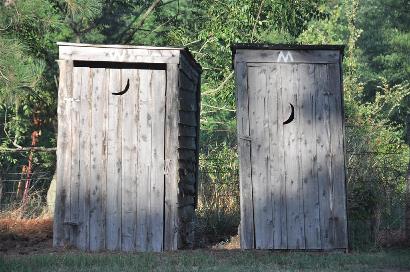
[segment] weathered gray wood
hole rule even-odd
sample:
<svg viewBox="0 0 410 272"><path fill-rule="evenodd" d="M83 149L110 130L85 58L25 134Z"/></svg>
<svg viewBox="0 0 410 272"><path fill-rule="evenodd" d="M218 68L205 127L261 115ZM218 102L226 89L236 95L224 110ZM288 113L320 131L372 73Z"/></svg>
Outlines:
<svg viewBox="0 0 410 272"><path fill-rule="evenodd" d="M183 149L180 147L178 151L178 158L179 160L183 160L193 162L197 161L196 160L196 150L191 150Z"/></svg>
<svg viewBox="0 0 410 272"><path fill-rule="evenodd" d="M197 98L196 96L197 109L196 116L198 125L196 131L196 164L195 162L196 168L196 172L195 179L196 177L195 190L196 193L195 198L195 207L193 208L196 208L198 204L198 197L199 179L200 181L199 174L199 163L200 143L200 119L201 99L201 83L200 76L199 74L196 78L196 90Z"/></svg>
<svg viewBox="0 0 410 272"><path fill-rule="evenodd" d="M196 127L188 126L179 124L179 135L183 136L196 137L197 134Z"/></svg>
<svg viewBox="0 0 410 272"><path fill-rule="evenodd" d="M183 89L179 89L179 93L178 96L180 100L192 101L196 101L197 97L196 99L197 94L194 92L188 91Z"/></svg>
<svg viewBox="0 0 410 272"><path fill-rule="evenodd" d="M196 112L198 108L196 100L198 99L193 100L185 97L181 97L179 100L179 109L183 111L191 111Z"/></svg>
<svg viewBox="0 0 410 272"><path fill-rule="evenodd" d="M104 44L95 44L79 43L61 42L57 42L57 45L63 47L65 46L70 47L77 47L81 48L85 47L100 48L108 48L129 49L135 49L156 50L171 50L171 51L175 50L179 51L185 49L182 47L163 47L140 45L141 46L132 45L126 44L128 45Z"/></svg>
<svg viewBox="0 0 410 272"><path fill-rule="evenodd" d="M266 99L267 83L266 66L259 68L248 68L248 82L249 104L249 117L251 145L251 162L254 210L255 238L255 248L260 249L266 249L273 248L273 234L272 230L273 224L272 212L271 195L267 193L270 187L268 185L269 146L268 123L268 113L266 107Z"/></svg>
<svg viewBox="0 0 410 272"><path fill-rule="evenodd" d="M192 173L188 173L185 171L179 171L178 175L180 180L180 182L190 184L195 184L196 180L195 174L191 172Z"/></svg>
<svg viewBox="0 0 410 272"><path fill-rule="evenodd" d="M276 249L285 248L286 244L286 236L282 236L282 232L286 234L286 229L282 230L282 225L286 224L286 207L281 194L284 188L283 164L284 158L284 151L282 142L283 126L279 120L282 120L282 108L281 104L282 98L281 88L280 67L278 66L269 66L268 68L267 97L268 108L269 136L268 140L269 142L269 181L270 187L266 193L270 195L272 206L272 217L273 223L272 227L273 241L273 248Z"/></svg>
<svg viewBox="0 0 410 272"><path fill-rule="evenodd" d="M164 194L164 149L165 110L165 98L166 76L165 71L161 70L157 70L152 72L150 113L152 118L152 123L151 136L152 140L151 163L151 170L150 207L150 229L152 237L148 250L159 252L163 250L163 240L164 224L163 220Z"/></svg>
<svg viewBox="0 0 410 272"><path fill-rule="evenodd" d="M65 132L60 135L67 143L59 152L66 157L59 162L64 169L60 174L68 180L64 185L60 210L61 218L56 234L60 227L60 245L71 243L82 249L94 251L105 249L131 251L153 251L172 250L192 242L192 223L198 174L199 103L200 99L199 84L200 67L178 48L164 48L70 44L60 44L60 58L74 60L75 70L66 71L64 76L74 77L75 85L68 88L62 84L60 88L66 88L70 94L59 100L59 112L65 113L64 121L59 120ZM140 62L148 65L143 69L120 68L119 62ZM131 79L128 92L120 96L111 95L124 89L127 79ZM162 63L167 65L156 66L150 69L148 63ZM167 66L167 70L157 70Z"/></svg>
<svg viewBox="0 0 410 272"><path fill-rule="evenodd" d="M184 125L193 126L198 126L197 122L197 118L195 114L196 113L191 112L179 111L179 123Z"/></svg>
<svg viewBox="0 0 410 272"><path fill-rule="evenodd" d="M301 145L300 140L304 136L299 131L307 121L305 115L306 105L303 94L298 95L299 81L298 83L299 75L297 65L281 65L282 99L282 114L283 118L282 123L290 116L291 112L290 102L294 107L294 120L287 124L282 124L283 128L284 167L286 192L287 246L290 249L305 249L305 234L303 214L304 200L302 187L303 171L301 171L301 162L300 157L304 153L300 151Z"/></svg>
<svg viewBox="0 0 410 272"><path fill-rule="evenodd" d="M330 140L331 136L330 123L330 110L329 99L330 95L327 64L326 65L316 67L315 74L315 80L317 84L315 95L316 106L315 113L315 125L317 149L317 174L319 194L320 212L321 247L323 249L330 249L334 248L334 237L333 233L331 208L333 207L333 194L331 194L331 190L333 181L331 170L331 159Z"/></svg>
<svg viewBox="0 0 410 272"><path fill-rule="evenodd" d="M139 117L139 114L135 112L135 104L138 100L139 90L139 78L134 74L133 70L123 69L121 72L121 86L125 86L129 79L130 84L128 92L122 96L122 115L121 119L122 125L122 136L121 140L122 156L122 182L121 186L122 194L122 219L121 234L122 238L121 245L123 251L132 251L136 249L137 216L139 216L139 212L137 209L137 202L140 196L137 192L137 187L140 180L136 172L137 166L140 160L140 155L136 148L140 130L136 126L135 119Z"/></svg>
<svg viewBox="0 0 410 272"><path fill-rule="evenodd" d="M57 138L57 175L56 198L56 202L54 215L53 238L53 246L65 246L67 239L66 233L67 225L64 224L65 220L70 220L69 204L70 198L69 189L70 184L71 138L71 122L67 119L70 115L71 105L70 99L72 92L72 73L73 65L72 61L66 61L60 60L58 62L60 70L58 98L58 112L59 130Z"/></svg>
<svg viewBox="0 0 410 272"><path fill-rule="evenodd" d="M199 69L198 65L193 65L191 61L187 59L186 54L185 55L184 53L180 55L180 70L184 72L191 80L195 80L199 78L200 78L200 67Z"/></svg>
<svg viewBox="0 0 410 272"><path fill-rule="evenodd" d="M253 63L319 63L339 63L340 57L340 52L337 50L270 50L249 50L237 49L235 57L235 62L238 63L242 62Z"/></svg>
<svg viewBox="0 0 410 272"><path fill-rule="evenodd" d="M70 234L70 244L75 245L78 240L77 236L79 231L79 200L80 172L80 137L79 133L80 109L80 104L82 84L82 70L75 67L72 74L73 82L72 98L71 109L70 114L68 119L71 123L71 171L70 190L70 221L71 225Z"/></svg>
<svg viewBox="0 0 410 272"><path fill-rule="evenodd" d="M195 82L185 74L183 70L179 70L181 71L179 74L179 81L180 87L186 91L196 93Z"/></svg>
<svg viewBox="0 0 410 272"><path fill-rule="evenodd" d="M301 174L303 181L304 220L305 224L305 233L306 249L318 249L321 247L319 209L318 189L317 172L316 136L315 127L315 116L314 116L316 104L314 97L316 85L315 78L315 70L317 66L310 64L299 65L300 74L300 88L302 105L301 112L304 118L302 125L301 124L302 133L301 154L302 152Z"/></svg>
<svg viewBox="0 0 410 272"><path fill-rule="evenodd" d="M91 115L92 87L91 72L90 68L84 67L85 68L76 67L81 73L81 86L80 109L79 134L80 134L80 184L79 207L79 229L77 245L80 249L87 250L89 249L89 223L90 201L91 162L91 123Z"/></svg>
<svg viewBox="0 0 410 272"><path fill-rule="evenodd" d="M121 189L122 183L121 179L122 175L122 149L121 145L122 133L122 96L117 96L111 95L111 93L120 91L123 87L121 83L121 69L107 69L108 91L107 99L108 105L107 143L107 195L106 218L106 248L110 250L121 250L121 208L122 204Z"/></svg>
<svg viewBox="0 0 410 272"><path fill-rule="evenodd" d="M165 211L164 234L164 250L177 250L178 232L178 219L177 196L177 188L176 183L178 179L178 163L177 159L178 137L178 96L177 92L178 86L178 65L169 64L167 68L166 106L165 137L165 187L166 191L165 198L165 203L164 207Z"/></svg>
<svg viewBox="0 0 410 272"><path fill-rule="evenodd" d="M170 63L174 64L179 63L179 50L157 50L159 49L154 50L141 48L126 48L104 47L84 47L86 46L81 47L77 46L60 46L59 51L59 59L64 60L94 61L120 62L131 63Z"/></svg>
<svg viewBox="0 0 410 272"><path fill-rule="evenodd" d="M344 155L344 138L342 101L340 67L338 64L329 65L329 76L332 76L329 80L330 86L330 90L333 94L329 102L330 106L333 111L330 116L330 123L332 135L331 136L331 150L332 154L331 158L331 162L333 178L333 189L334 201L333 205L334 211L334 218L333 216L334 226L335 248L347 248L347 231L346 208L345 168Z"/></svg>
<svg viewBox="0 0 410 272"><path fill-rule="evenodd" d="M247 69L246 64L242 63L240 64L235 64L236 93L237 117L238 149L240 160L239 169L240 191L240 202L241 218L240 229L241 249L253 249L255 245L254 237L253 206L252 178L251 175L251 144L249 122L249 99L247 81Z"/></svg>
<svg viewBox="0 0 410 272"><path fill-rule="evenodd" d="M189 149L194 150L196 150L197 147L196 142L196 137L179 136L178 138L179 140L179 148Z"/></svg>
<svg viewBox="0 0 410 272"><path fill-rule="evenodd" d="M91 251L97 251L103 249L105 245L104 215L103 198L104 185L106 181L106 152L104 115L106 114L106 106L105 69L103 68L91 68L92 86L92 108L91 143L91 167L90 190L90 225L89 230L90 234L89 241Z"/></svg>
<svg viewBox="0 0 410 272"><path fill-rule="evenodd" d="M140 83L139 102L138 141L138 151L139 156L138 165L138 181L137 190L138 194L137 207L138 212L137 219L136 246L138 251L147 251L151 243L150 214L150 193L152 180L151 179L151 173L153 170L151 167L152 139L152 115L150 103L152 99L151 92L152 71L148 70L139 70L139 75L141 79Z"/></svg>

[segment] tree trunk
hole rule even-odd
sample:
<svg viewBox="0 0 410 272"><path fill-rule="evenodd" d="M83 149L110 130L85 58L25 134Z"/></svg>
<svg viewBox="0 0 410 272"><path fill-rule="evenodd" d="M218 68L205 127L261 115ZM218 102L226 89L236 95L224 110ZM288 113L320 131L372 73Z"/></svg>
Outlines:
<svg viewBox="0 0 410 272"><path fill-rule="evenodd" d="M405 199L406 203L405 210L405 233L407 241L408 242L410 243L410 157L409 159L406 177L406 194ZM406 121L406 133L407 143L410 148L410 115L408 115Z"/></svg>

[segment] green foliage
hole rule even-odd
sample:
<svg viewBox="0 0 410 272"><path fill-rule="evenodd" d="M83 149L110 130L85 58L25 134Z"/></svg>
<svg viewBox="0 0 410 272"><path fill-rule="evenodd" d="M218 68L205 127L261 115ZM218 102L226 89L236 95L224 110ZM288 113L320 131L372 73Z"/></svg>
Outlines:
<svg viewBox="0 0 410 272"><path fill-rule="evenodd" d="M121 0L112 1L98 0L18 0L0 4L0 120L5 123L0 132L0 147L31 146L30 133L37 128L33 123L33 113L38 114L42 118L40 146L55 146L57 85L58 71L55 61L58 57L56 42L60 41L117 44L188 46L202 66L201 161L202 178L204 182L202 218L215 236L225 237L238 224L238 170L236 148L235 92L232 68L230 44L241 42L299 43L316 44L345 44L344 73L344 93L348 151L352 153L367 153L366 158L350 154L347 163L349 167L349 208L354 220L375 220L378 215L397 214L389 209L386 201L402 202L405 182L402 177L409 157L409 149L404 143L404 121L410 110L410 85L409 0L337 0L333 1L241 0L189 0L139 1ZM27 156L0 152L0 166L3 171L26 163ZM45 170L53 172L55 160L52 154L37 154L34 159ZM226 211L221 200L231 204Z"/></svg>

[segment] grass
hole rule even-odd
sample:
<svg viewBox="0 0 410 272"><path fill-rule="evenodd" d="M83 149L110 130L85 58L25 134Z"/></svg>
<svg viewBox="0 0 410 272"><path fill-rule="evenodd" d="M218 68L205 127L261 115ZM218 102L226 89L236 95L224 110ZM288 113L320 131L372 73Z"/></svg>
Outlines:
<svg viewBox="0 0 410 272"><path fill-rule="evenodd" d="M205 250L183 251L162 254L150 253L127 254L121 253L100 253L96 254L73 252L65 252L34 255L14 256L0 256L0 272L25 271L96 271L100 272L129 271L233 271L335 271L382 271L386 272L397 271L410 271L410 250L403 249L374 252L344 254L340 253L313 253L291 252L247 251L236 250L232 251L215 251Z"/></svg>

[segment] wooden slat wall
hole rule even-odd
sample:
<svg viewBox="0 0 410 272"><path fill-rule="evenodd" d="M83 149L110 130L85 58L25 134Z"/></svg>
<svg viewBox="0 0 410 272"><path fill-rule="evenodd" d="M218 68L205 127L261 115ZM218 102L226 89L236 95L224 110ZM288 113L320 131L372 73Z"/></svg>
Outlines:
<svg viewBox="0 0 410 272"><path fill-rule="evenodd" d="M184 56L180 58L179 51L166 50L162 52L139 48L134 55L142 59L147 51L146 61L156 57L155 63L168 62L166 70L134 69L107 66L103 67L83 66L74 67L71 60L59 60L60 72L59 103L58 107L59 121L57 173L58 177L54 232L54 245L59 246L72 244L83 250L99 251L104 249L128 251L153 251L174 250L179 247L192 245L193 218L198 174L200 72L195 64ZM65 46L60 52L61 56L76 60L95 60L91 46L80 49ZM112 49L104 60L120 61L134 49ZM130 86L125 94L119 96L111 94L123 90L129 78Z"/></svg>
<svg viewBox="0 0 410 272"><path fill-rule="evenodd" d="M106 72L104 68L93 68L91 71L92 91L91 114L91 126L90 130L91 156L90 171L91 169L90 180L90 199L89 222L89 249L92 251L102 250L105 246L105 209L104 205L106 196L104 195L106 183L106 146L105 139L106 135L105 124L106 126L107 106L106 100L107 93L105 76L106 78Z"/></svg>
<svg viewBox="0 0 410 272"><path fill-rule="evenodd" d="M148 250L151 251L159 252L163 250L164 215L164 195L165 191L164 184L164 165L165 135L164 131L165 123L165 99L166 77L165 71L161 70L152 70L152 79L150 91L151 95L150 107L152 117L151 138L152 148L151 152L150 179L151 181L149 190L150 200L150 206L149 239Z"/></svg>
<svg viewBox="0 0 410 272"><path fill-rule="evenodd" d="M121 250L121 223L122 213L121 215L122 191L122 133L123 123L119 117L122 116L122 96L114 96L109 94L112 92L117 92L123 89L122 82L121 70L117 69L107 69L108 87L108 95L107 99L108 105L107 143L107 157L109 158L107 161L107 195L106 218L106 248L110 250ZM134 92L138 90L133 89Z"/></svg>
<svg viewBox="0 0 410 272"><path fill-rule="evenodd" d="M240 230L241 248L246 249L251 249L255 248L254 229L253 198L251 168L251 146L249 116L249 101L247 73L247 67L245 63L238 63L235 68L236 88L237 125L238 143L238 149L240 160L239 168L240 190L240 203L241 217Z"/></svg>
<svg viewBox="0 0 410 272"><path fill-rule="evenodd" d="M181 56L179 70L179 91L178 95L179 113L178 124L179 128L178 137L178 150L179 184L178 207L180 219L179 240L178 248L188 248L193 246L193 220L195 203L197 191L198 171L199 143L199 118L200 88L199 73L188 61L184 56Z"/></svg>
<svg viewBox="0 0 410 272"><path fill-rule="evenodd" d="M139 70L79 67L73 67L70 61L60 61L61 77L59 107L60 129L59 140L58 197L61 201L57 201L54 244L59 246L67 244L75 245L82 249L94 251L105 249L131 251L162 251L164 247L164 198L165 104L166 70ZM123 90L128 79L130 80L129 91L123 96L115 96L110 93Z"/></svg>
<svg viewBox="0 0 410 272"><path fill-rule="evenodd" d="M238 142L240 161L241 211L241 248L280 249L347 249L347 234L343 147L343 116L340 73L340 67L338 63L311 64L307 63L285 63L269 64L236 62L235 66L237 87ZM283 125L290 113L290 102L295 107L295 118L293 122ZM251 148L247 147L247 142L251 142Z"/></svg>
<svg viewBox="0 0 410 272"><path fill-rule="evenodd" d="M251 144L251 165L253 193L254 213L255 235L255 247L258 249L273 249L273 221L271 195L266 192L270 191L269 177L269 140L269 135L267 99L265 99L267 84L267 72L265 66L260 68L248 68L248 75L249 103L249 116Z"/></svg>
<svg viewBox="0 0 410 272"><path fill-rule="evenodd" d="M81 83L80 106L80 120L78 124L79 130L80 148L79 146L80 169L79 184L80 182L79 207L79 232L77 236L77 241L76 245L81 249L89 249L89 226L90 198L91 162L91 143L90 130L92 122L91 116L92 94L93 96L92 90L91 69L87 67L77 67L74 69L81 73Z"/></svg>
<svg viewBox="0 0 410 272"><path fill-rule="evenodd" d="M178 170L177 152L178 148L178 69L178 65L174 64L168 64L167 69L166 107L165 142L165 186L166 190L165 197L165 201L164 244L164 250L176 250L178 247L178 232L179 220L177 203L178 191L177 184L179 171Z"/></svg>
<svg viewBox="0 0 410 272"><path fill-rule="evenodd" d="M70 203L69 205L70 197L70 173L71 169L70 165L71 159L71 123L69 120L71 105L70 99L72 94L72 76L73 62L61 60L58 62L60 70L58 98L58 129L59 131L57 139L57 173L56 196L55 213L54 211L53 242L53 246L63 246L67 243L69 243L69 237L66 236L69 226L65 222L70 219Z"/></svg>

